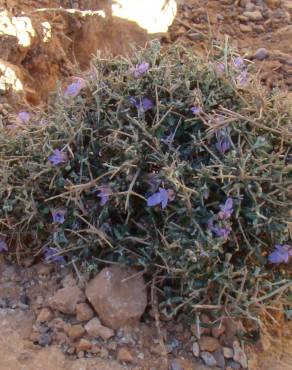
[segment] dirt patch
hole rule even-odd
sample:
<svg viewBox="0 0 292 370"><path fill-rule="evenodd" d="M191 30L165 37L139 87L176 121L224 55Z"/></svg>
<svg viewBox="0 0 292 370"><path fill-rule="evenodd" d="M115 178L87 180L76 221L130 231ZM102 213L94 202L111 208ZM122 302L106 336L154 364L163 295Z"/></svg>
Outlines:
<svg viewBox="0 0 292 370"><path fill-rule="evenodd" d="M0 36L1 66L1 91L6 95L1 97L2 103L7 101L15 107L25 104L38 105L46 100L50 92L56 90L57 82L75 73L77 68L84 70L88 68L92 57L98 49L105 54L115 55L128 53L132 43L143 46L148 38L147 32L134 23L114 17L105 17L96 13L100 11L106 13L105 1L96 1L94 7L90 4L92 13L71 13L64 10L70 7L70 2L58 1L32 1L23 3L8 1L0 14L1 31ZM35 10L45 7L49 9L39 12ZM65 9L57 10L61 5ZM82 8L87 8L85 3Z"/></svg>

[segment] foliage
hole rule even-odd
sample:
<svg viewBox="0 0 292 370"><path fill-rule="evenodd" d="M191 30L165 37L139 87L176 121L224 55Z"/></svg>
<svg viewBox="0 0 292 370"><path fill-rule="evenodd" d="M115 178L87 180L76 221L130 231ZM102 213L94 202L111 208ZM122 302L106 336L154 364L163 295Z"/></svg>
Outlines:
<svg viewBox="0 0 292 370"><path fill-rule="evenodd" d="M137 51L131 60L121 58L110 60L96 59L89 75L75 86L57 94L46 113L36 114L30 123L11 133L11 128L3 127L0 134L1 171L0 190L0 232L12 252L42 255L52 250L59 251L69 262L73 260L89 270L113 261L140 267L159 286L161 306L168 314L176 313L181 307L198 308L203 307L220 308L253 318L262 304L288 291L291 284L288 265L272 266L267 257L277 244L291 244L291 140L292 113L284 99L279 99L277 92L266 92L253 76L247 63L231 50L217 48L211 61L201 60L192 51L176 46L162 52L158 43L154 41L147 50Z"/></svg>

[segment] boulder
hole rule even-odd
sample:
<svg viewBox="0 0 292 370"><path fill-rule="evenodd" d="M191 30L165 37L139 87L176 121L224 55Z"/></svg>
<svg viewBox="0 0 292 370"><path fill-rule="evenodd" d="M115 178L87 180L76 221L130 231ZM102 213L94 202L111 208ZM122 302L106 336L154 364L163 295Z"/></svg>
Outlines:
<svg viewBox="0 0 292 370"><path fill-rule="evenodd" d="M76 286L72 286L74 287L68 287L60 289L56 292L54 296L50 298L48 302L51 308L55 310L57 310L65 314L74 314L76 310L76 306L77 304L80 300L82 296L82 291Z"/></svg>
<svg viewBox="0 0 292 370"><path fill-rule="evenodd" d="M113 329L117 329L127 324L130 324L138 321L144 312L147 305L147 294L145 284L142 275L137 275L137 271L133 269L120 267L115 265L108 268L104 268L94 279L89 282L86 288L86 295L102 322L108 327Z"/></svg>

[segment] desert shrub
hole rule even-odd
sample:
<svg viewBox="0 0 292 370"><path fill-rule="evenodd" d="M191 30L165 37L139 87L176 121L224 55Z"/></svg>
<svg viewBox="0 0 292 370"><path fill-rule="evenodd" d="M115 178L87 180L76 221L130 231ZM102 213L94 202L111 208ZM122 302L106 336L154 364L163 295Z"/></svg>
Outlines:
<svg viewBox="0 0 292 370"><path fill-rule="evenodd" d="M0 232L11 252L18 256L29 253L52 260L55 252L64 257L61 262L78 263L81 269L95 270L108 263L122 263L139 267L159 287L161 307L168 314L174 314L181 308L223 308L227 311L254 317L263 304L277 299L291 287L288 264L271 264L268 259L276 244L288 245L291 238L291 135L291 108L276 92L267 92L254 78L250 66L231 50L217 50L211 60L201 60L191 51L177 46L162 52L158 43L153 42L148 49L136 52L131 59L118 58L111 60L96 58L88 76L73 83L63 92L59 91L46 112L32 115L31 122L12 132L7 126L1 129Z"/></svg>

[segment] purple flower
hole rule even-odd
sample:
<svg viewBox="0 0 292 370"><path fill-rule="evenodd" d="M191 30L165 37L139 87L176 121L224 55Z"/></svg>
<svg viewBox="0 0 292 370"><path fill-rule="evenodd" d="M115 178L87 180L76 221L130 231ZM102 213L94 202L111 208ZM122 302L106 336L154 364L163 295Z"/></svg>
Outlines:
<svg viewBox="0 0 292 370"><path fill-rule="evenodd" d="M148 62L144 62L140 64L136 66L136 67L133 72L134 77L137 78L141 77L144 74L148 71L149 67L150 66Z"/></svg>
<svg viewBox="0 0 292 370"><path fill-rule="evenodd" d="M101 186L98 188L99 192L98 197L101 199L100 204L102 206L104 206L109 200L109 196L113 193L110 187L106 186Z"/></svg>
<svg viewBox="0 0 292 370"><path fill-rule="evenodd" d="M229 236L232 230L230 226L226 226L228 227L214 227L212 231L214 232L217 237L221 237L225 239L227 239Z"/></svg>
<svg viewBox="0 0 292 370"><path fill-rule="evenodd" d="M53 154L48 157L48 159L53 166L58 166L58 165L66 163L68 161L68 157L66 153L63 152L58 149L55 149Z"/></svg>
<svg viewBox="0 0 292 370"><path fill-rule="evenodd" d="M236 77L236 81L238 84L243 86L247 84L248 80L248 73L246 69L245 69L243 70L242 70L240 74Z"/></svg>
<svg viewBox="0 0 292 370"><path fill-rule="evenodd" d="M200 115L198 114L202 113L202 109L200 107L196 106L195 106L190 109L193 114L196 115Z"/></svg>
<svg viewBox="0 0 292 370"><path fill-rule="evenodd" d="M228 197L226 200L225 204L221 205L220 206L220 211L218 214L218 218L222 220L231 218L230 217L233 212L233 202L232 198Z"/></svg>
<svg viewBox="0 0 292 370"><path fill-rule="evenodd" d="M174 200L175 195L173 190L169 189L167 190L163 188L159 188L159 191L156 193L147 198L147 206L151 207L154 206L161 204L162 209L166 208L168 201L170 201Z"/></svg>
<svg viewBox="0 0 292 370"><path fill-rule="evenodd" d="M270 263L279 264L285 262L283 263L288 263L290 258L291 256L292 258L292 246L290 245L285 245L277 244L275 245L275 249L268 257L268 259Z"/></svg>
<svg viewBox="0 0 292 370"><path fill-rule="evenodd" d="M8 247L5 241L1 239L0 242L0 252L6 252L8 251Z"/></svg>
<svg viewBox="0 0 292 370"><path fill-rule="evenodd" d="M58 255L58 250L54 248L49 247L45 249L44 254L44 258L45 262L50 263L54 262L63 266L66 265L66 261L64 257Z"/></svg>
<svg viewBox="0 0 292 370"><path fill-rule="evenodd" d="M224 155L226 151L227 151L231 148L231 144L230 139L226 131L224 130L220 130L216 132L217 143L215 144L216 148L221 155Z"/></svg>
<svg viewBox="0 0 292 370"><path fill-rule="evenodd" d="M213 218L210 218L208 221L208 229L214 233L216 237L220 237L225 239L229 239L228 238L232 230L231 226L229 225L228 225L225 227L214 226L214 222Z"/></svg>
<svg viewBox="0 0 292 370"><path fill-rule="evenodd" d="M153 108L154 105L152 100L151 99L147 97L143 97L140 102L136 99L132 97L131 96L130 101L137 109L139 113L144 113L149 110Z"/></svg>
<svg viewBox="0 0 292 370"><path fill-rule="evenodd" d="M68 85L65 91L64 92L64 96L67 97L75 97L79 94L80 90L84 88L85 87L85 83L84 79L80 78L79 77L76 81Z"/></svg>
<svg viewBox="0 0 292 370"><path fill-rule="evenodd" d="M24 111L23 111L19 113L18 116L18 117L21 122L21 123L26 124L29 122L30 118L30 114L28 112Z"/></svg>
<svg viewBox="0 0 292 370"><path fill-rule="evenodd" d="M244 59L240 56L236 57L233 61L233 64L236 69L240 69L245 67Z"/></svg>
<svg viewBox="0 0 292 370"><path fill-rule="evenodd" d="M59 208L60 209L55 209L51 211L54 223L63 224L65 220L65 218L66 210Z"/></svg>

